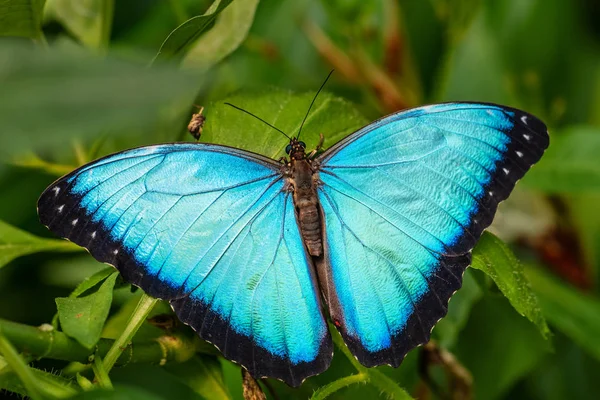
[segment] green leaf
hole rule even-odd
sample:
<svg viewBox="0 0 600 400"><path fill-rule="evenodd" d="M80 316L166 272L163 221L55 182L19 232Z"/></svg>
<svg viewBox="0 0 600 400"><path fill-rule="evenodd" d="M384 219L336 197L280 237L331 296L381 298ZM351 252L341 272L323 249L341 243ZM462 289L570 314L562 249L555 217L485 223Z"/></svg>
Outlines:
<svg viewBox="0 0 600 400"><path fill-rule="evenodd" d="M112 296L113 288L119 272L115 272L109 276L95 293L82 297L55 298L60 322L64 333L75 339L84 346L90 349L97 343L100 338L103 326L109 312L112 301Z"/></svg>
<svg viewBox="0 0 600 400"><path fill-rule="evenodd" d="M48 251L71 252L83 250L78 246L65 240L51 239L45 239L37 237L12 226L1 220L0 221L0 268L7 264L14 259L18 257L39 252Z"/></svg>
<svg viewBox="0 0 600 400"><path fill-rule="evenodd" d="M580 347L558 331L553 340L554 352L545 356L543 362L539 364L527 379L525 385L515 388L515 397L505 396L509 398L556 400L572 399L583 400L596 400L600 391L600 370L598 360L590 356ZM529 389L523 394L524 387Z"/></svg>
<svg viewBox="0 0 600 400"><path fill-rule="evenodd" d="M222 372L224 381L230 392L232 399L237 400L243 400L243 383L241 370L240 366L227 359L223 357L218 357L218 360L221 365ZM286 389L288 388L286 384Z"/></svg>
<svg viewBox="0 0 600 400"><path fill-rule="evenodd" d="M598 212L598 204L600 204L600 192L596 193L590 193L571 195L567 198L567 203L569 207L569 219L575 228L582 247L583 259L589 268L585 269L589 272L590 280L598 286L600 278L600 213Z"/></svg>
<svg viewBox="0 0 600 400"><path fill-rule="evenodd" d="M438 85L436 100L452 101L477 99L479 101L490 101L503 104L510 103L511 98L503 78L505 71L498 43L493 33L486 24L483 13L479 12L475 18L464 39L457 44L448 55L440 73L442 83Z"/></svg>
<svg viewBox="0 0 600 400"><path fill-rule="evenodd" d="M476 303L481 299L484 293L473 276L473 269L468 269L464 274L462 287L450 300L447 314L443 319L438 322L433 331L433 334L442 348L452 348L455 344L461 331L467 323L471 310Z"/></svg>
<svg viewBox="0 0 600 400"><path fill-rule="evenodd" d="M460 41L465 34L481 6L481 0L464 0L460 1L444 0L433 0L432 4L439 19L443 20L446 24L448 31L448 36L450 41L456 43Z"/></svg>
<svg viewBox="0 0 600 400"><path fill-rule="evenodd" d="M600 303L600 297L582 293L564 282L560 281L541 269L530 267L525 272L539 300L543 313L551 325L555 327L566 335L597 359L600 360Z"/></svg>
<svg viewBox="0 0 600 400"><path fill-rule="evenodd" d="M148 140L148 134L157 129L158 115L165 116L165 108L192 104L196 89L193 76L178 69L163 66L152 68L107 58L103 59L77 49L53 48L44 52L32 49L0 43L0 85L2 89L0 112L3 132L0 136L0 155L14 162L16 152L33 149L42 149L46 152L53 149L63 150L73 138L97 138L100 133L110 134L110 138L138 135L137 143ZM173 130L170 125L164 129Z"/></svg>
<svg viewBox="0 0 600 400"><path fill-rule="evenodd" d="M115 267L108 267L103 269L88 277L77 286L69 296L69 298L75 298L79 296L88 290L92 288L104 280L113 273L115 272ZM52 324L55 328L59 325L57 323L59 316L58 311L54 316L52 320Z"/></svg>
<svg viewBox="0 0 600 400"><path fill-rule="evenodd" d="M245 0L235 2L222 12L217 19L213 28L196 41L184 58L182 63L184 67L191 68L203 71L208 69L219 62L238 48L246 38L254 20L254 16L259 0Z"/></svg>
<svg viewBox="0 0 600 400"><path fill-rule="evenodd" d="M550 347L549 342L544 340L536 327L517 314L506 298L499 295L487 295L474 306L467 325L460 334L455 351L457 358L473 375L475 393L473 398L491 400L499 398L517 382L533 370L548 352Z"/></svg>
<svg viewBox="0 0 600 400"><path fill-rule="evenodd" d="M43 41L43 35L41 28L42 11L44 6L45 0L0 0L0 36L10 36L25 37Z"/></svg>
<svg viewBox="0 0 600 400"><path fill-rule="evenodd" d="M47 0L45 12L61 23L71 34L88 47L96 49L106 46L106 24L110 24L112 17L111 6L107 7L113 0Z"/></svg>
<svg viewBox="0 0 600 400"><path fill-rule="evenodd" d="M230 399L232 398L224 382L221 365L215 357L205 356L197 356L183 363L173 363L165 365L165 369L200 395L207 399Z"/></svg>
<svg viewBox="0 0 600 400"><path fill-rule="evenodd" d="M502 293L507 298L518 313L527 318L536 325L544 337L547 338L551 335L534 293L532 290L526 277L522 266L507 245L494 235L486 231L482 236L473 253L472 267L482 271L492 278Z"/></svg>
<svg viewBox="0 0 600 400"><path fill-rule="evenodd" d="M79 296L88 290L92 288L107 278L112 274L116 272L114 267L106 267L87 278L77 286L69 296L69 298L75 298Z"/></svg>
<svg viewBox="0 0 600 400"><path fill-rule="evenodd" d="M528 186L550 193L565 193L600 192L600 164L598 156L600 152L600 129L589 126L572 127L561 134L552 135L550 146L538 164L533 167L524 180Z"/></svg>
<svg viewBox="0 0 600 400"><path fill-rule="evenodd" d="M209 104L206 108L206 123L201 139L203 141L231 146L259 153L275 159L285 156L285 148L290 141L276 131L252 117L223 103L229 102L257 115L290 135L296 135L308 108L315 94L314 92L296 93L280 89L269 88L259 91L243 91L226 98ZM367 121L350 102L328 93L321 93L315 103L304 125L301 138L307 145L307 149L315 149L321 132L325 138L325 148L332 145L352 132L365 125Z"/></svg>
<svg viewBox="0 0 600 400"><path fill-rule="evenodd" d="M194 17L185 22L172 31L163 43L154 59L153 63L157 61L166 61L172 59L177 56L181 56L184 52L188 50L204 31L206 31L214 20L233 0L216 0L204 15Z"/></svg>
<svg viewBox="0 0 600 400"><path fill-rule="evenodd" d="M44 160L35 154L29 153L30 154L19 155L12 163L13 165L21 167L29 168L38 169L52 175L58 176L59 177L67 174L77 168L77 166L71 165L65 165L52 163Z"/></svg>

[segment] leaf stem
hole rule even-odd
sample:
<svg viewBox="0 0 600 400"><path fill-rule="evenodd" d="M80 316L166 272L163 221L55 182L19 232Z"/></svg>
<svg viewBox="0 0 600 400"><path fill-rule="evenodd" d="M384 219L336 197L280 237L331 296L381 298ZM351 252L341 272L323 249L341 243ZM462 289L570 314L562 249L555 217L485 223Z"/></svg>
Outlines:
<svg viewBox="0 0 600 400"><path fill-rule="evenodd" d="M35 400L35 399L44 399L37 385L37 381L28 366L20 356L16 350L0 331L0 352L12 370L19 378L27 390L28 396Z"/></svg>
<svg viewBox="0 0 600 400"><path fill-rule="evenodd" d="M144 293L141 298L136 308L130 317L127 325L121 336L116 339L106 355L103 362L104 368L107 374L108 374L122 353L128 346L135 334L141 326L156 303L157 303L158 299L153 298Z"/></svg>

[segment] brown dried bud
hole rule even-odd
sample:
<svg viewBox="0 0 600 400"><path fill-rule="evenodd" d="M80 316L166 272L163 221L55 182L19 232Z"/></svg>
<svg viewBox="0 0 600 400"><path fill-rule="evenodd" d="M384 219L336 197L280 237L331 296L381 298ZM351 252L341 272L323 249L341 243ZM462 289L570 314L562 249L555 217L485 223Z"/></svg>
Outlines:
<svg viewBox="0 0 600 400"><path fill-rule="evenodd" d="M200 107L198 113L193 114L187 128L191 135L198 141L202 132L203 126L206 120L206 117L202 115L204 107Z"/></svg>

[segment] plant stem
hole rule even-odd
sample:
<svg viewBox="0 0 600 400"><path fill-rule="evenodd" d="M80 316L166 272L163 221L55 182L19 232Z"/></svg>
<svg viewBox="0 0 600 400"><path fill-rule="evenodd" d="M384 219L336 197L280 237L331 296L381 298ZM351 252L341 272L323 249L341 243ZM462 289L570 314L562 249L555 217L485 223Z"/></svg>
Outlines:
<svg viewBox="0 0 600 400"><path fill-rule="evenodd" d="M34 378L36 385L45 397L55 399L69 398L75 396L79 391L73 385L71 381L65 378L31 367L28 368ZM21 395L23 398L29 395L18 375L12 371L3 371L0 375L0 385L3 389Z"/></svg>
<svg viewBox="0 0 600 400"><path fill-rule="evenodd" d="M319 399L323 399L335 391L356 382L349 378L353 378L358 382L369 382L391 398L403 400L411 400L412 398L407 392L394 381L382 372L374 368L366 368L357 360L347 347L344 342L342 337L335 327L331 327L332 338L335 345L348 359L357 370L359 374L346 377L333 382L322 389L327 389L327 393L321 393ZM341 381L343 382L338 385L335 384ZM344 382L347 378L350 382ZM318 390L315 395L320 391Z"/></svg>
<svg viewBox="0 0 600 400"><path fill-rule="evenodd" d="M46 324L41 327L36 327L0 319L0 331L18 351L37 358L45 358L84 363L89 363L89 357L95 353L103 358L115 342L111 339L100 339L95 349L88 349L84 347L75 340ZM136 342L135 349L122 355L117 361L118 364L139 363L183 362L196 352L207 354L216 355L216 349L211 345L199 339L192 341L184 335L169 336L169 340L161 340L161 337L146 341Z"/></svg>
<svg viewBox="0 0 600 400"><path fill-rule="evenodd" d="M101 359L98 355L94 359L93 367L92 367L97 380L98 384L101 388L113 390L113 386L111 381L106 370L105 369Z"/></svg>
<svg viewBox="0 0 600 400"><path fill-rule="evenodd" d="M106 372L108 374L122 353L128 346L133 337L147 317L150 312L159 299L153 298L144 293L141 298L136 308L132 314L125 329L119 338L117 338L104 358L103 364Z"/></svg>
<svg viewBox="0 0 600 400"><path fill-rule="evenodd" d="M330 325L330 332L331 332L334 345L340 350L357 370L359 372L366 372L368 369L358 362L347 347L344 342L342 337L337 330L338 329Z"/></svg>
<svg viewBox="0 0 600 400"><path fill-rule="evenodd" d="M353 384L364 383L368 381L368 377L361 373L358 374L346 376L330 383L322 387L315 391L311 397L311 400L323 400L337 391Z"/></svg>
<svg viewBox="0 0 600 400"><path fill-rule="evenodd" d="M28 366L23 360L8 340L4 337L0 330L0 352L12 370L19 378L27 390L28 396L35 400L36 399L43 399L43 397L37 386L37 382Z"/></svg>
<svg viewBox="0 0 600 400"><path fill-rule="evenodd" d="M369 377L368 381L374 386L378 388L382 393L386 393L389 398L400 400L412 400L413 398L401 387L392 379L379 370L372 368L369 371Z"/></svg>

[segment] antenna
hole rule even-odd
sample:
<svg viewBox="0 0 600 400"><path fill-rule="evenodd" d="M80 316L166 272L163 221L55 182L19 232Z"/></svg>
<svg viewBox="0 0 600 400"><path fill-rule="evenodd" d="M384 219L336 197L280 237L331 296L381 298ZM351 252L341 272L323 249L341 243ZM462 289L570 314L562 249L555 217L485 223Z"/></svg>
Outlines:
<svg viewBox="0 0 600 400"><path fill-rule="evenodd" d="M316 99L323 88L334 71L334 69L332 69L324 81L315 95L309 107L302 123L299 129L299 131L296 139L299 139L303 126L309 114L312 107L316 100Z"/></svg>
<svg viewBox="0 0 600 400"><path fill-rule="evenodd" d="M227 105L228 105L249 115L257 119L273 129L279 132L285 136L287 138L291 140L290 136L278 128L272 125L261 118L250 112L246 110L227 102L223 103Z"/></svg>

